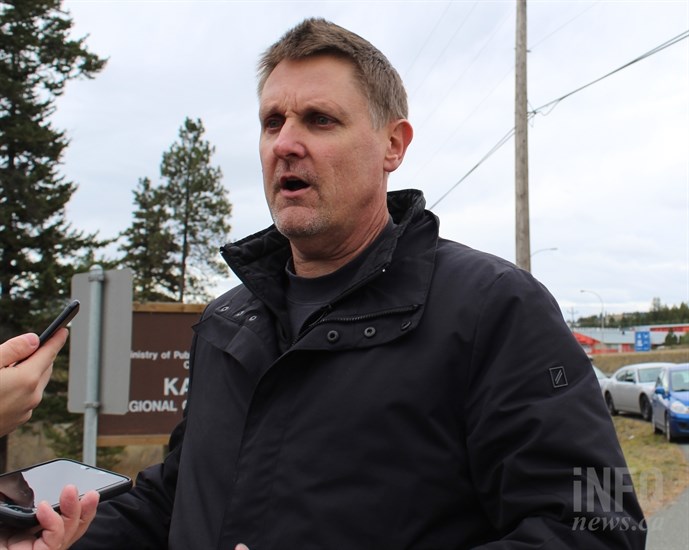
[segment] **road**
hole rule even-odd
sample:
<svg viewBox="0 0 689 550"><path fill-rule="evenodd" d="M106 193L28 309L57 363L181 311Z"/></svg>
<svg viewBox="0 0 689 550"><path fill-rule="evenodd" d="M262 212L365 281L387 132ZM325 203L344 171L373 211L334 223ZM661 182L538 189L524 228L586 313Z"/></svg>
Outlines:
<svg viewBox="0 0 689 550"><path fill-rule="evenodd" d="M646 550L689 550L689 489L686 489L674 503L662 509L648 519L648 533ZM689 443L680 445L689 461Z"/></svg>

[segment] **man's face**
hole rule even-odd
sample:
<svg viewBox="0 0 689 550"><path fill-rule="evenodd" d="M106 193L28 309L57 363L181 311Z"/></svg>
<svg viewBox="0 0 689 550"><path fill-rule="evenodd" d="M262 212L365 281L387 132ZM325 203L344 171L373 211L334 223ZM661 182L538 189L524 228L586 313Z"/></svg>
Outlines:
<svg viewBox="0 0 689 550"><path fill-rule="evenodd" d="M324 55L297 60L284 60L277 65L266 81L261 94L259 114L261 123L260 154L266 198L274 221L279 231L293 242L306 242L327 248L348 241L355 241L387 217L385 156L389 141L387 129L374 130L372 123L368 103L355 78L353 64L338 57Z"/></svg>

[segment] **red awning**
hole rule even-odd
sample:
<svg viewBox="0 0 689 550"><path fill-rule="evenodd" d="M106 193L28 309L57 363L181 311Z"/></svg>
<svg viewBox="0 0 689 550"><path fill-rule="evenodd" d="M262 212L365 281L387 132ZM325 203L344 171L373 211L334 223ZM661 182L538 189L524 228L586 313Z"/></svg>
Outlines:
<svg viewBox="0 0 689 550"><path fill-rule="evenodd" d="M592 346L597 343L599 341L595 339L585 335L576 332L572 332L577 341L578 342L582 345L588 345Z"/></svg>

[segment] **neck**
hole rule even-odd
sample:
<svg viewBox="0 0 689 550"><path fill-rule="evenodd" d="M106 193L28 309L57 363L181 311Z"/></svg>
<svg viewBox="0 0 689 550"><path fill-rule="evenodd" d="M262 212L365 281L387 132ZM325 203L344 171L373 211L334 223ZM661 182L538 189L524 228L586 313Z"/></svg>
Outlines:
<svg viewBox="0 0 689 550"><path fill-rule="evenodd" d="M387 225L388 219L387 209L385 215L360 231L360 238L345 239L334 247L330 247L326 250L317 244L291 241L291 245L295 274L301 277L310 278L320 277L332 273L355 258L362 252L374 241Z"/></svg>

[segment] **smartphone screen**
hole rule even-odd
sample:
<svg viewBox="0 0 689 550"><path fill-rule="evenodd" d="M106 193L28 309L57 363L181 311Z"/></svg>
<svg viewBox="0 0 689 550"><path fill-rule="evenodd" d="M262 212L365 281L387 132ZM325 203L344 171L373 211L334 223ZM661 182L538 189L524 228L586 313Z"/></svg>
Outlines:
<svg viewBox="0 0 689 550"><path fill-rule="evenodd" d="M59 509L59 496L65 485L72 484L76 486L81 496L88 491L95 490L101 494L101 501L126 491L133 485L130 478L120 474L67 459L57 459L45 463L39 464L5 474L0 475L0 523L21 527L36 525L35 511L38 503L44 500L51 504L55 510Z"/></svg>

